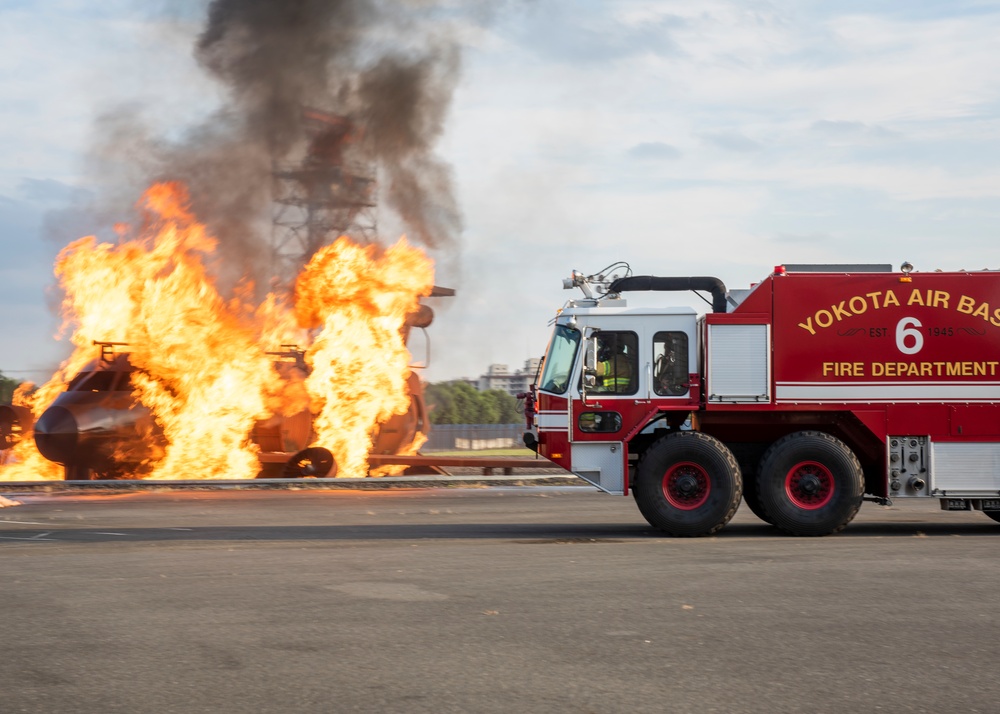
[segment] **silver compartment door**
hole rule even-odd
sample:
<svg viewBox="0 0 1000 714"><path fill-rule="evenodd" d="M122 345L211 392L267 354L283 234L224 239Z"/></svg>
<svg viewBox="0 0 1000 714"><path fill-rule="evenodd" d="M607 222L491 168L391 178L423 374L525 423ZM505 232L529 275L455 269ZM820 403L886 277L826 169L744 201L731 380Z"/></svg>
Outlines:
<svg viewBox="0 0 1000 714"><path fill-rule="evenodd" d="M949 496L965 496L983 495L996 496L1000 491L1000 443L980 443L933 442L931 447L932 459L931 481L932 495L943 492Z"/></svg>
<svg viewBox="0 0 1000 714"><path fill-rule="evenodd" d="M571 459L573 473L605 492L615 495L622 495L624 491L624 467L623 446L621 442L576 442L571 445Z"/></svg>
<svg viewBox="0 0 1000 714"><path fill-rule="evenodd" d="M761 403L770 401L770 355L769 324L733 325L724 324L708 325L708 366L707 385L708 401L713 402Z"/></svg>

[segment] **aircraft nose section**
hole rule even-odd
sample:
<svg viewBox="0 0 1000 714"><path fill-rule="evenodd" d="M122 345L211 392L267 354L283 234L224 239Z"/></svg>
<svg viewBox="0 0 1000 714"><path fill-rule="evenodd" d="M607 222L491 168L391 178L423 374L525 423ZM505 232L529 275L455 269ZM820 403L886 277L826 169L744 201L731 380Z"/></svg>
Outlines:
<svg viewBox="0 0 1000 714"><path fill-rule="evenodd" d="M53 406L46 410L35 425L35 442L39 451L46 459L59 463L67 463L71 461L77 445L79 432L77 422L72 413L63 407Z"/></svg>

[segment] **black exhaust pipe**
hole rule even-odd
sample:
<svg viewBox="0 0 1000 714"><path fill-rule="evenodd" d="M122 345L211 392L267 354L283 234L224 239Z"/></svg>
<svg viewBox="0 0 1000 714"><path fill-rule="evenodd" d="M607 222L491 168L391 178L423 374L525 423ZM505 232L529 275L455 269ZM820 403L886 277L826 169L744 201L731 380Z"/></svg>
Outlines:
<svg viewBox="0 0 1000 714"><path fill-rule="evenodd" d="M615 280L608 288L609 292L617 293L633 291L707 291L711 293L713 298L712 305L713 312L723 313L727 312L726 286L719 278L705 276L693 277L630 276Z"/></svg>

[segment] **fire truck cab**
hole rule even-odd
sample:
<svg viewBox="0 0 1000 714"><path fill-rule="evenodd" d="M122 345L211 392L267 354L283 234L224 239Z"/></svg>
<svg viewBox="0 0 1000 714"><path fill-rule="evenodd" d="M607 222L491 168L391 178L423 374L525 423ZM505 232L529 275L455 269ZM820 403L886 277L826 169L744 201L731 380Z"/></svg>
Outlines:
<svg viewBox="0 0 1000 714"><path fill-rule="evenodd" d="M575 270L563 286L584 292L558 312L540 376L533 392L535 416L524 443L609 494L632 494L649 523L674 536L697 536L716 532L732 518L742 498L758 517L792 535L825 535L846 527L865 499L887 504L896 499L937 498L947 510L979 510L1000 522L1000 271L915 273L908 263L896 272L889 265L781 266L749 290L729 291L718 278L633 276L624 263L588 277ZM692 308L629 304L623 294L690 290L711 295L711 311L700 315Z"/></svg>

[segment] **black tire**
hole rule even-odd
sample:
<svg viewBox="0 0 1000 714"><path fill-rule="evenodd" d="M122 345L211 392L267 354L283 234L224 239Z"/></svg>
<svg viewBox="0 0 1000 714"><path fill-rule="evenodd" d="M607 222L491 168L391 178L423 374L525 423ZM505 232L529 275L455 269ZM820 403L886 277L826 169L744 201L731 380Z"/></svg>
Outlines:
<svg viewBox="0 0 1000 714"><path fill-rule="evenodd" d="M757 490L761 508L769 522L788 534L799 536L825 536L840 531L854 518L862 502L864 487L863 471L854 453L841 441L826 433L810 431L788 434L773 444L762 459L757 480Z"/></svg>
<svg viewBox="0 0 1000 714"><path fill-rule="evenodd" d="M984 515L993 520L1000 523L1000 511L983 511Z"/></svg>
<svg viewBox="0 0 1000 714"><path fill-rule="evenodd" d="M332 453L327 449L320 447L310 447L295 454L286 464L283 470L283 477L288 478L306 478L311 477L320 478L336 476L336 465Z"/></svg>
<svg viewBox="0 0 1000 714"><path fill-rule="evenodd" d="M664 436L648 448L638 464L634 496L640 511L651 525L673 536L692 537L712 534L727 524L738 508L742 494L740 470L735 457L723 443L712 437L696 431L683 431Z"/></svg>

